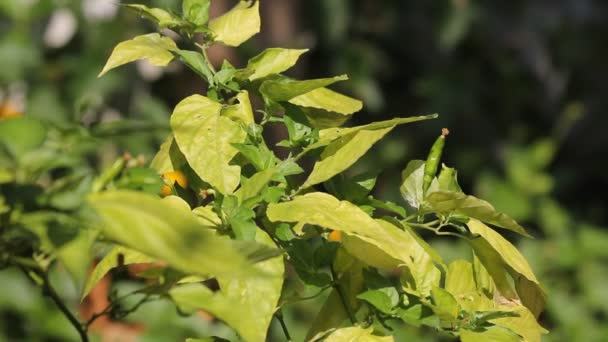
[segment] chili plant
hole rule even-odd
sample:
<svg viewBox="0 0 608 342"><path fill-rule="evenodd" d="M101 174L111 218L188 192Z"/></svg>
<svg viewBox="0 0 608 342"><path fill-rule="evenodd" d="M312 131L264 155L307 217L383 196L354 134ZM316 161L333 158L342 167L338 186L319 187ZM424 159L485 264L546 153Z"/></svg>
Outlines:
<svg viewBox="0 0 608 342"><path fill-rule="evenodd" d="M125 5L156 24L161 31L138 36L117 45L99 76L119 66L140 59L161 67L177 59L192 70L207 84L207 93L189 96L176 105L170 119L171 132L148 168L129 168L122 158L86 186L87 204L77 208L78 215L26 213L10 199L3 198L2 219L10 229L2 228L3 241L11 242L9 233L33 234L47 242L52 224L82 227L73 239L89 254L94 242L112 247L86 278L82 299L109 270L129 264L150 263L149 267L137 275L147 280L133 292L114 299L110 306L84 323L74 316L51 287L47 272L54 261L70 264L69 254L52 243L3 250L2 265L18 266L49 294L86 341L88 327L99 315L125 316L150 299L164 298L173 302L180 312L187 314L205 311L229 325L244 341L264 341L273 318L279 322L287 340L292 340L281 311L294 302L310 298L301 289L316 289L317 295L328 294L307 334L306 341L391 341L395 322L420 327L425 326L466 341L539 341L545 330L536 322L545 302L545 293L524 257L499 231L528 235L524 228L511 218L495 210L489 203L461 192L456 170L439 163L448 132L444 129L425 161L413 160L404 168L400 190L404 205L376 199L371 194L377 180L376 172L349 177L345 171L397 126L437 118L437 114L399 118L351 127L343 126L352 115L362 109L362 102L327 88L334 83L347 80L347 75L299 81L281 74L295 65L305 49L268 48L239 68L225 60L218 69L209 60L205 51L214 43L237 47L260 31L259 2L243 1L219 17L209 19L209 0L185 0L180 14L141 5ZM465 240L471 248L471 259L446 262L422 237L421 232ZM286 131L286 138L271 149L264 131L277 126ZM19 183L12 168L2 169L4 186ZM140 298L133 307L125 308L119 303L129 295ZM11 118L0 123L0 129L10 130ZM2 140L10 156L13 141ZM284 159L274 153L283 148ZM158 176L147 182L150 172Z"/></svg>

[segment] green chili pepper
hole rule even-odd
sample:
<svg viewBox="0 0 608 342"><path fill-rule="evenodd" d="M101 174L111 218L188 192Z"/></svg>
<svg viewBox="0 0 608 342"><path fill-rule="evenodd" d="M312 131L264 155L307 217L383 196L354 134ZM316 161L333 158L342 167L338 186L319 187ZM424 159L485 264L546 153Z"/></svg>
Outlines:
<svg viewBox="0 0 608 342"><path fill-rule="evenodd" d="M441 156L445 143L445 137L449 134L449 130L447 128L443 128L441 134L437 139L433 145L430 151L425 164L423 183L423 193L425 194L430 186L437 172L438 166L440 162Z"/></svg>

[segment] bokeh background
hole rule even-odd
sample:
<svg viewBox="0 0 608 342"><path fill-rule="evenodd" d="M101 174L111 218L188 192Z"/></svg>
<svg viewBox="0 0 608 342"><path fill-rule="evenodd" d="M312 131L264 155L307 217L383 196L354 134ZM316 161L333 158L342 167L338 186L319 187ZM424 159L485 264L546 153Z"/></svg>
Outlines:
<svg viewBox="0 0 608 342"><path fill-rule="evenodd" d="M545 341L604 341L608 333L608 202L605 197L608 189L608 117L604 112L608 107L608 2L601 0L485 0L262 0L262 33L237 49L213 48L209 55L217 65L225 58L239 67L265 47L310 48L290 75L300 78L325 77L345 73L352 78L334 88L364 101L366 107L349 122L358 124L400 116L439 113L440 119L399 127L348 172L383 170L375 196L399 202L400 172L410 159L423 159L442 126L451 130L443 162L458 169L462 189L485 199L521 222L535 235L535 240L514 239L529 260L549 292L549 304L540 321L550 332ZM118 7L119 0L0 0L0 116L16 113L41 118L63 128L78 123L107 137L95 150L100 153L87 160L99 169L125 151L150 158L168 131L168 117L174 105L188 95L205 92L205 86L192 72L176 63L163 70L140 62L96 78L115 43L156 29L136 15ZM48 301L15 270L1 270L0 275L0 341L74 341L72 328ZM99 329L101 336L117 334L143 341L178 341L187 336L215 334L230 338L231 331L220 323L204 317L181 317L168 302L147 303L123 325L108 323ZM301 336L319 308L318 300L293 305L285 314L294 336ZM448 340L425 330L397 331L398 341L427 341ZM457 240L432 240L447 260L464 255ZM65 283L62 293L76 305L78 295L59 272L56 281ZM139 1L150 6L179 9L180 0ZM222 13L236 1L214 0L211 13ZM115 274L114 288L134 286L124 274ZM272 326L269 340L282 340L277 326Z"/></svg>

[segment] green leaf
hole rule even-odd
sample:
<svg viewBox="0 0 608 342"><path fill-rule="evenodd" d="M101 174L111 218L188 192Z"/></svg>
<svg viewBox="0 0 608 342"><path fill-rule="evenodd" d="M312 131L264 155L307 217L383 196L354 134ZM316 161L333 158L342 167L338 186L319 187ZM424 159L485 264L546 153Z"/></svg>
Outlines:
<svg viewBox="0 0 608 342"><path fill-rule="evenodd" d="M371 192L376 183L377 177L377 172L366 172L351 178L345 178L343 174L340 174L324 183L325 188L338 197L344 199L355 202L360 202Z"/></svg>
<svg viewBox="0 0 608 342"><path fill-rule="evenodd" d="M241 1L229 11L218 17L213 19L209 23L209 28L215 33L215 40L229 46L238 46L259 32L261 24L259 13L259 1Z"/></svg>
<svg viewBox="0 0 608 342"><path fill-rule="evenodd" d="M460 330L460 338L462 342L486 342L490 341L495 342L519 342L523 341L521 337L509 330L499 327L494 326L482 331Z"/></svg>
<svg viewBox="0 0 608 342"><path fill-rule="evenodd" d="M104 256L96 266L88 278L81 296L81 301L85 298L99 281L113 268L124 265L143 263L149 263L157 260L155 259L132 249L122 246L115 246Z"/></svg>
<svg viewBox="0 0 608 342"><path fill-rule="evenodd" d="M442 168L438 175L439 189L440 190L455 192L462 192L457 180L457 173L456 169L447 167L445 164L442 164Z"/></svg>
<svg viewBox="0 0 608 342"><path fill-rule="evenodd" d="M503 228L516 232L525 236L530 236L521 225L504 213L497 212L491 204L475 197L458 192L442 191L435 191L427 196L426 200L431 210L444 214L451 213L457 213Z"/></svg>
<svg viewBox="0 0 608 342"><path fill-rule="evenodd" d="M446 321L453 322L458 318L459 306L456 300L452 294L444 289L436 286L431 289L431 297L433 301L432 309L439 318Z"/></svg>
<svg viewBox="0 0 608 342"><path fill-rule="evenodd" d="M349 327L335 330L323 341L328 342L342 342L347 341L370 342L390 342L394 341L393 336L381 336L373 335L373 328L364 329L359 327Z"/></svg>
<svg viewBox="0 0 608 342"><path fill-rule="evenodd" d="M224 194L232 193L240 181L240 166L228 164L239 151L231 144L244 142L246 134L238 124L226 117L220 116L221 105L201 95L193 95L179 102L171 117L171 125L177 144L191 167L201 179L210 184Z"/></svg>
<svg viewBox="0 0 608 342"><path fill-rule="evenodd" d="M16 117L18 118L5 119L0 121L0 145L2 145L18 160L24 157L24 155L28 152L36 149L42 145L46 139L47 133L46 127L37 119L25 117Z"/></svg>
<svg viewBox="0 0 608 342"><path fill-rule="evenodd" d="M98 76L102 76L110 70L130 62L141 59L147 59L149 63L158 66L165 66L173 60L174 56L171 51L176 50L177 47L174 41L167 37L162 36L157 33L153 33L145 35L141 35L129 40L119 43L114 49L103 69Z"/></svg>
<svg viewBox="0 0 608 342"><path fill-rule="evenodd" d="M294 49L272 48L268 48L258 55L250 59L247 66L243 72L249 75L247 80L252 81L260 79L273 74L278 74L292 67L297 61L302 54L308 51L308 49Z"/></svg>
<svg viewBox="0 0 608 342"><path fill-rule="evenodd" d="M380 311L386 314L393 314L393 308L398 304L399 300L399 295L397 291L394 287L386 287L388 288L368 290L358 295L357 298L366 301Z"/></svg>
<svg viewBox="0 0 608 342"><path fill-rule="evenodd" d="M171 51L176 55L179 56L181 61L192 70L209 83L210 86L214 86L215 82L214 75L206 61L204 57L200 52L187 50L175 49Z"/></svg>
<svg viewBox="0 0 608 342"><path fill-rule="evenodd" d="M324 146L337 139L342 136L344 136L360 130L375 130L382 129L403 124L437 118L438 114L432 114L432 115L401 118L394 118L394 119L376 122L370 124L359 126L343 128L329 128L320 130L319 135L319 141L308 148L316 148Z"/></svg>
<svg viewBox="0 0 608 342"><path fill-rule="evenodd" d="M303 189L325 181L345 170L356 162L360 158L378 141L394 128L394 126L386 128L372 131L364 130L358 131L346 136L341 137L329 144L321 154L321 160L315 164L311 173L302 186Z"/></svg>
<svg viewBox="0 0 608 342"><path fill-rule="evenodd" d="M400 307L396 309L396 315L400 318L406 323L413 326L418 327L424 325L432 327L438 330L439 326L439 318L433 314L433 311L429 308L418 303L406 308L400 308Z"/></svg>
<svg viewBox="0 0 608 342"><path fill-rule="evenodd" d="M504 262L516 272L522 275L532 282L538 285L539 283L526 259L524 257L517 249L517 248L495 231L476 219L470 219L467 225L472 233L480 235L500 256Z"/></svg>
<svg viewBox="0 0 608 342"><path fill-rule="evenodd" d="M209 14L210 0L184 0L182 3L182 13L186 20L197 25L203 25L207 22L209 18Z"/></svg>
<svg viewBox="0 0 608 342"><path fill-rule="evenodd" d="M235 196L238 198L240 203L242 203L248 199L252 198L260 194L264 188L265 188L272 178L276 171L274 167L259 172L255 174L249 179L235 192Z"/></svg>
<svg viewBox="0 0 608 342"><path fill-rule="evenodd" d="M197 217L199 221L202 225L216 228L222 224L220 217L214 211L212 206L208 205L210 206L198 207L193 209L192 211Z"/></svg>
<svg viewBox="0 0 608 342"><path fill-rule="evenodd" d="M407 215L406 209L399 205L395 203L388 201L381 201L376 199L370 196L362 202L377 209L381 209L386 211L400 215L404 219Z"/></svg>
<svg viewBox="0 0 608 342"><path fill-rule="evenodd" d="M236 99L239 103L234 105L223 107L221 111L221 115L229 118L237 122L241 122L247 125L254 123L254 119L252 107L250 101L248 92L245 89L237 94Z"/></svg>
<svg viewBox="0 0 608 342"><path fill-rule="evenodd" d="M413 236L410 230L405 231L383 220L374 220L358 207L350 202L339 200L328 194L317 192L300 196L296 196L292 201L279 203L269 205L266 214L271 221L295 222L321 226L345 232L343 243L348 252L362 261L371 265L386 268L393 268L402 265L407 265L414 276L416 282L412 287L421 293L428 294L432 285L437 285L441 275L434 263L438 257L428 253L426 248ZM353 235L364 243L355 239L351 242L348 235Z"/></svg>
<svg viewBox="0 0 608 342"><path fill-rule="evenodd" d="M336 274L339 274L338 284L341 288L343 294L353 313L359 309L361 302L355 297L363 290L364 284L362 270L362 264L355 260L341 249L339 249L333 266ZM337 291L333 289L314 320L309 330L305 339L306 341L317 340L317 336L324 336L327 331L341 325L349 316L345 310L343 301Z"/></svg>
<svg viewBox="0 0 608 342"><path fill-rule="evenodd" d="M263 144L259 146L248 144L242 144L236 143L231 145L238 150L255 168L258 172L269 168L274 166L276 158L274 154L267 146Z"/></svg>
<svg viewBox="0 0 608 342"><path fill-rule="evenodd" d="M348 79L347 75L335 76L337 77L298 81L289 79L284 77L279 79L267 80L262 83L259 90L264 96L275 101L287 101L316 89L324 87L339 81L343 81Z"/></svg>
<svg viewBox="0 0 608 342"><path fill-rule="evenodd" d="M528 308L537 319L544 309L547 302L547 295L543 288L534 282L529 280L523 276L517 275L514 277L515 287L517 292L520 298L523 305Z"/></svg>
<svg viewBox="0 0 608 342"><path fill-rule="evenodd" d="M523 340L527 342L541 342L542 334L546 334L547 332L544 328L539 325L534 316L526 307L520 306L515 307L503 305L498 308L507 311L511 311L517 314L517 316L503 317L489 320L490 322L499 326L507 328L523 337Z"/></svg>
<svg viewBox="0 0 608 342"><path fill-rule="evenodd" d="M184 24L184 23L181 19L166 11L160 8L151 8L144 5L136 4L126 4L122 5L137 12L144 17L158 25L161 28L178 27Z"/></svg>
<svg viewBox="0 0 608 342"><path fill-rule="evenodd" d="M362 109L363 103L360 101L341 94L323 87L324 88L318 88L298 96L294 97L289 100L290 103L303 107L309 107L337 113L344 115L349 115L359 111Z"/></svg>
<svg viewBox="0 0 608 342"><path fill-rule="evenodd" d="M185 158L179 149L172 134L171 133L161 145L159 150L156 154L151 162L150 167L156 170L160 174L162 174L180 169L186 164Z"/></svg>
<svg viewBox="0 0 608 342"><path fill-rule="evenodd" d="M223 277L217 277L221 289L214 293L202 284L188 284L176 287L168 291L171 297L182 311L191 312L202 310L208 311L234 328L245 341L260 342L265 341L267 331L278 303L283 282L284 265L282 257L276 257L254 265L260 272L270 275L263 277L251 277L239 280L228 279ZM257 241L268 246L275 246L270 237L263 230L258 230L256 236Z"/></svg>
<svg viewBox="0 0 608 342"><path fill-rule="evenodd" d="M402 196L412 208L419 208L424 199L423 188L423 179L425 162L421 160L411 160L402 172L402 183L400 187L400 191Z"/></svg>
<svg viewBox="0 0 608 342"><path fill-rule="evenodd" d="M246 256L239 252L243 247L238 247L229 239L216 236L214 232L203 227L184 201L178 202L179 198L175 196L169 196L163 201L154 196L132 191L109 191L90 195L89 203L99 215L102 232L105 237L145 254L165 261L177 269L187 273L201 275L226 275L243 277L256 273L252 266L246 260ZM254 250L260 246L249 244Z"/></svg>
<svg viewBox="0 0 608 342"><path fill-rule="evenodd" d="M92 247L99 232L87 229L82 229L75 238L63 245L56 251L58 260L64 265L74 280L74 281L79 292L85 283L93 256L91 252Z"/></svg>

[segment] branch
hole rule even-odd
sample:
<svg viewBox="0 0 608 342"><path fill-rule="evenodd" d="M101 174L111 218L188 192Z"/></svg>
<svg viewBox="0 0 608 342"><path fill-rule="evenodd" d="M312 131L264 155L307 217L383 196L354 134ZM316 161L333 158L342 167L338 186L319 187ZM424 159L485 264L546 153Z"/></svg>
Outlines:
<svg viewBox="0 0 608 342"><path fill-rule="evenodd" d="M338 278L333 267L333 265L330 265L330 270L332 275L333 281L333 286L340 298L346 312L347 313L350 320L353 325L357 323L357 321L345 296L339 283L337 282Z"/></svg>
<svg viewBox="0 0 608 342"><path fill-rule="evenodd" d="M51 285L49 280L47 274L41 274L43 281L43 293L49 296L58 308L64 315L79 333L82 342L88 342L89 340L87 333L85 329L78 319L73 315L59 296L55 290Z"/></svg>

